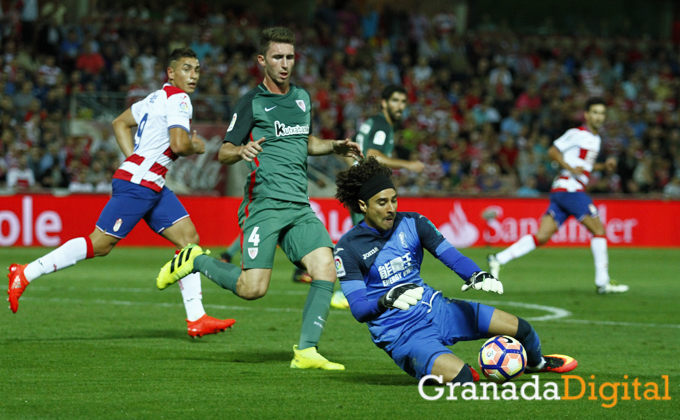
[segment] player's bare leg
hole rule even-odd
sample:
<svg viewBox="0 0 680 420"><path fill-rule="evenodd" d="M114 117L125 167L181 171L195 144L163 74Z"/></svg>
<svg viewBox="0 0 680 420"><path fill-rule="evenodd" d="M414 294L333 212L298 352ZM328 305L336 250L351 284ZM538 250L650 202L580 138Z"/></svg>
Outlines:
<svg viewBox="0 0 680 420"><path fill-rule="evenodd" d="M512 245L504 250L496 254L492 254L487 257L487 261L489 269L489 273L496 278L499 278L499 273L502 266L515 259L525 255L548 241L558 228L557 224L552 215L546 214L542 219L537 233L534 235L529 234L524 236Z"/></svg>
<svg viewBox="0 0 680 420"><path fill-rule="evenodd" d="M253 300L258 299L266 295L270 282L272 269L259 269L251 269L243 270L236 285L236 294L240 297L247 300Z"/></svg>
<svg viewBox="0 0 680 420"><path fill-rule="evenodd" d="M96 227L94 230L89 236L92 244L94 256L96 257L105 256L109 254L112 249L116 246L120 239L110 235L107 235Z"/></svg>
<svg viewBox="0 0 680 420"><path fill-rule="evenodd" d="M432 367L431 374L442 377L442 383L469 383L479 381L479 374L471 367L458 357L450 353L446 353L438 356L435 360Z"/></svg>
<svg viewBox="0 0 680 420"><path fill-rule="evenodd" d="M221 320L207 315L202 304L202 293L200 273L192 273L178 281L179 286L182 296L187 316L187 322L188 334L194 338L209 334L215 334L224 331L232 326L236 321L232 319L227 319ZM179 250L190 244L198 244L200 239L194 224L191 219L188 217L179 221L162 232L161 235L172 242Z"/></svg>
<svg viewBox="0 0 680 420"><path fill-rule="evenodd" d="M107 255L120 239L112 236L106 235L96 227L89 237L80 237L71 239L56 249L29 264L12 264L9 268L9 275L8 299L12 311L16 313L18 309L19 300L29 283L41 276L69 267L84 259Z"/></svg>
<svg viewBox="0 0 680 420"><path fill-rule="evenodd" d="M336 370L344 370L344 366L327 360L317 352L316 347L325 326L330 307L330 303L336 278L336 272L334 267L332 250L326 247L322 247L314 250L303 257L301 261L313 279L310 285L310 290L303 310L302 329L298 346L294 346L294 358L291 363L292 368Z"/></svg>
<svg viewBox="0 0 680 420"><path fill-rule="evenodd" d="M538 230L535 236L537 241L539 245L542 245L549 241L552 236L558 229L557 223L551 214L545 214L542 219Z"/></svg>
<svg viewBox="0 0 680 420"><path fill-rule="evenodd" d="M610 280L608 269L608 259L607 242L605 229L599 217L586 216L581 222L593 235L591 242L591 250L593 255L595 267L595 280L596 290L599 294L616 293L623 293L629 290L628 286Z"/></svg>

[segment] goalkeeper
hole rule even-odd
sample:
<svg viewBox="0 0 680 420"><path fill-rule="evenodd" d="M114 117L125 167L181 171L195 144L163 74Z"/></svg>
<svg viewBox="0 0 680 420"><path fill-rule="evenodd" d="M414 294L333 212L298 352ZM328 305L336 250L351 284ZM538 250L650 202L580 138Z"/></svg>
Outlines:
<svg viewBox="0 0 680 420"><path fill-rule="evenodd" d="M364 220L344 235L337 244L334 257L337 274L353 315L358 321L367 323L375 344L382 349L406 372L417 379L429 374L442 376L445 382L462 383L476 381L479 377L473 369L446 347L461 341L473 340L499 335L513 336L523 344L527 353L527 371L565 373L577 367L577 361L570 357L561 355L542 356L539 336L525 320L489 306L467 301L446 298L425 283L420 275L424 247L464 280L462 291L473 289L503 294L503 287L500 281L483 271L470 259L464 256L451 246L428 219L417 213L397 212L397 195L390 178L392 170L371 157L338 174L336 198L353 212L364 214Z"/></svg>

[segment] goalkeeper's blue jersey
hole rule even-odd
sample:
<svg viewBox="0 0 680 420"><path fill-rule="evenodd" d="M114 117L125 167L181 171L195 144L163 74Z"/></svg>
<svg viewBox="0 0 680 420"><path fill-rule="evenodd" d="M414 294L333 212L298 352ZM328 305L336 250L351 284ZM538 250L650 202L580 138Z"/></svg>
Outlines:
<svg viewBox="0 0 680 420"><path fill-rule="evenodd" d="M374 342L381 348L386 347L419 320L424 317L430 308L432 298L436 291L426 284L420 276L424 248L438 258L444 250L453 248L430 221L420 214L408 212L398 212L392 229L386 232L381 232L369 227L363 222L354 227L341 238L335 249L335 258L336 270L346 296L365 285L368 300L375 300L397 285L407 283L414 283L425 288L422 300L407 310L389 309L377 318L367 322ZM352 280L363 280L364 285Z"/></svg>

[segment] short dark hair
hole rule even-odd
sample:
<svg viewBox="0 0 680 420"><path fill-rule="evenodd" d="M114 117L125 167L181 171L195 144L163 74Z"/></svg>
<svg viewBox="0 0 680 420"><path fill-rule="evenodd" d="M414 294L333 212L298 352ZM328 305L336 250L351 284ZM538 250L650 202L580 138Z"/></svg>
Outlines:
<svg viewBox="0 0 680 420"><path fill-rule="evenodd" d="M383 164L379 163L373 155L358 164L338 173L336 179L336 186L337 186L335 198L339 200L344 206L353 212L358 214L362 213L358 203L359 199L359 193L362 186L366 181L378 175L383 175L389 177L392 175L392 169Z"/></svg>
<svg viewBox="0 0 680 420"><path fill-rule="evenodd" d="M407 95L407 91L406 90L403 86L397 85L388 85L383 89L381 94L381 98L388 101L395 92L401 93L405 95Z"/></svg>
<svg viewBox="0 0 680 420"><path fill-rule="evenodd" d="M592 97L587 100L585 106L585 111L590 111L591 106L596 105L602 105L606 106L606 104L603 98L599 97Z"/></svg>
<svg viewBox="0 0 680 420"><path fill-rule="evenodd" d="M294 46L295 44L295 35L290 29L282 27L271 27L263 30L261 34L259 50L259 55L265 56L268 50L271 42L290 44Z"/></svg>
<svg viewBox="0 0 680 420"><path fill-rule="evenodd" d="M183 58L197 58L196 54L191 48L187 47L180 48L174 49L168 58L168 66L170 67L173 61L177 61Z"/></svg>

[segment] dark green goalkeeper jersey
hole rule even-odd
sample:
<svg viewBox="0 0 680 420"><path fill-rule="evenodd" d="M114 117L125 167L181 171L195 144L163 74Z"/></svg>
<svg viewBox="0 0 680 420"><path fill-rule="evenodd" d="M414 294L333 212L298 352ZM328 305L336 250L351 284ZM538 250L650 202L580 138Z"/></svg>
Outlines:
<svg viewBox="0 0 680 420"><path fill-rule="evenodd" d="M381 112L369 119L361 125L358 132L355 137L355 142L359 144L363 154L366 157L369 149L375 149L381 152L388 157L391 157L394 147L394 131Z"/></svg>
<svg viewBox="0 0 680 420"><path fill-rule="evenodd" d="M236 106L234 115L223 140L238 146L265 137L261 151L253 162L246 162L251 172L244 187L244 198L251 201L257 199L270 198L292 202L308 203L307 182L308 137L312 130L311 111L311 102L309 94L303 89L291 84L289 92L285 95L273 94L262 83L242 97Z"/></svg>

